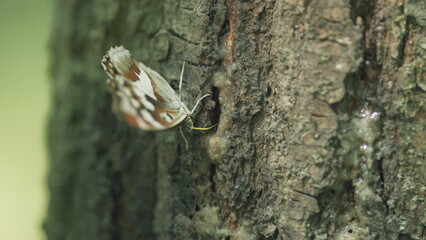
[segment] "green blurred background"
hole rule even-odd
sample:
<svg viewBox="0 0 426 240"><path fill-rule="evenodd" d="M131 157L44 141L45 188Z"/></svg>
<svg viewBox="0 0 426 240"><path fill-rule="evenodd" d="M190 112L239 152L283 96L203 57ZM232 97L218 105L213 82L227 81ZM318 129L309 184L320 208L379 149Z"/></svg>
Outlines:
<svg viewBox="0 0 426 240"><path fill-rule="evenodd" d="M41 227L46 211L47 200L46 173L47 163L45 137L45 129L47 117L49 95L48 61L48 39L50 34L53 0L0 0L0 72L1 76L0 83L0 204L0 233L1 239L14 240L27 240L46 239Z"/></svg>

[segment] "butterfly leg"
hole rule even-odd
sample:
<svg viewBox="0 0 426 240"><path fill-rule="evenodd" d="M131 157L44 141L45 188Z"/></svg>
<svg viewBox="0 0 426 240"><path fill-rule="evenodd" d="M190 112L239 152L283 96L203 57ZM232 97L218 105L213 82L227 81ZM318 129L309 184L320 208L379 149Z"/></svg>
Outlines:
<svg viewBox="0 0 426 240"><path fill-rule="evenodd" d="M181 88L182 89L183 76L185 68L185 66L186 62L184 60L180 76L179 87L179 100L181 101L182 92Z"/></svg>
<svg viewBox="0 0 426 240"><path fill-rule="evenodd" d="M185 142L186 148L187 151L189 148L188 142L182 130L182 127L180 126L178 127L181 135Z"/></svg>

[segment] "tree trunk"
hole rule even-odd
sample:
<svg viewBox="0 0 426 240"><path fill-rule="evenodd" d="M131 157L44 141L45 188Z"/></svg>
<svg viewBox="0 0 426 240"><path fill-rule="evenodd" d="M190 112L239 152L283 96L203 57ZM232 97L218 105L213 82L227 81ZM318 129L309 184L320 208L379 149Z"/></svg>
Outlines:
<svg viewBox="0 0 426 240"><path fill-rule="evenodd" d="M426 3L422 0L304 0L205 0L85 1L59 0L56 7L55 23L51 45L51 64L53 100L49 126L50 172L48 179L51 197L45 228L49 240L78 239L328 239L426 239L425 197L426 107L424 100L426 96ZM210 93L214 96L203 104L193 116L196 126L207 126L219 122L217 129L203 132L185 130L189 150L176 128L159 132L145 132L128 126L111 113L111 98L105 86L106 76L99 63L109 46L123 45L132 51L134 57L159 72L176 90L183 60L187 62L183 88L183 100L190 108L202 94Z"/></svg>

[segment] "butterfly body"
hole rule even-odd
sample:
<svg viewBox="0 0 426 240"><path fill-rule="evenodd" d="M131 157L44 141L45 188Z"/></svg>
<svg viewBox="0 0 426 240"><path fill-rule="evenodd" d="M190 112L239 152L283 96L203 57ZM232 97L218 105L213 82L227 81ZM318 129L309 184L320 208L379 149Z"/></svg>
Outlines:
<svg viewBox="0 0 426 240"><path fill-rule="evenodd" d="M113 109L119 115L130 125L145 130L161 130L171 128L179 124L186 119L192 127L192 122L190 118L191 113L167 81L159 74L142 63L137 61L131 56L130 52L121 46L117 47L112 47L103 58L102 65L109 78L107 82L108 87L113 97Z"/></svg>

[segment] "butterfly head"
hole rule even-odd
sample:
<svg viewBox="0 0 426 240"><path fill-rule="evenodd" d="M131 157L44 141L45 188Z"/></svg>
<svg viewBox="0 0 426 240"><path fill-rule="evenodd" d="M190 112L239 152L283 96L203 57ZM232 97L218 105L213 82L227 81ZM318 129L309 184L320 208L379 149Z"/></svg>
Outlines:
<svg viewBox="0 0 426 240"><path fill-rule="evenodd" d="M194 126L193 122L190 116L187 116L187 117L183 123L185 127L185 128L190 129L192 130Z"/></svg>

